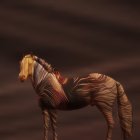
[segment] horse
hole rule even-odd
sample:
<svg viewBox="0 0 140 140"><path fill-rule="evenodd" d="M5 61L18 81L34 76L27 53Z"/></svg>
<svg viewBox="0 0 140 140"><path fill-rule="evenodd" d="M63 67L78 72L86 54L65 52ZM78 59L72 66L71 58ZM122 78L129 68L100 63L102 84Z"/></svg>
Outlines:
<svg viewBox="0 0 140 140"><path fill-rule="evenodd" d="M50 139L50 134L53 140L57 140L56 125L57 114L57 110L71 110L78 109L82 108L86 106L96 106L101 112L105 118L107 123L108 129L106 137L106 140L112 140L112 132L114 125L113 113L113 108L115 100L117 99L118 107L118 113L123 134L124 140L133 135L132 134L132 106L125 92L123 86L119 82L108 76L102 74L96 73L91 73L86 76L81 77L67 78L64 77L57 71L45 60L34 55L28 54L23 57L20 63L20 69L19 78L21 82L23 82L28 79L30 79L33 86L39 98L39 104L43 115L44 125L44 140Z"/></svg>

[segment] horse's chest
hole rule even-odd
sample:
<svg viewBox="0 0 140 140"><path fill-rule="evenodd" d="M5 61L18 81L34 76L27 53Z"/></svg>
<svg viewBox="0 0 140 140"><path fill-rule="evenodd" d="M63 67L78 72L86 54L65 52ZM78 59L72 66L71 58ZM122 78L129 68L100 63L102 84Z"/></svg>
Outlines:
<svg viewBox="0 0 140 140"><path fill-rule="evenodd" d="M68 102L66 107L67 107L68 110L72 110L77 109L84 107L88 105L88 101L86 100L87 99L82 97L72 94L68 97L69 102Z"/></svg>
<svg viewBox="0 0 140 140"><path fill-rule="evenodd" d="M51 88L52 89L47 88L43 88L45 89L39 90L37 92L40 100L41 106L41 107L51 109L58 109L65 108L65 107L68 102L68 101L67 97L62 94L61 92L57 92L56 90Z"/></svg>

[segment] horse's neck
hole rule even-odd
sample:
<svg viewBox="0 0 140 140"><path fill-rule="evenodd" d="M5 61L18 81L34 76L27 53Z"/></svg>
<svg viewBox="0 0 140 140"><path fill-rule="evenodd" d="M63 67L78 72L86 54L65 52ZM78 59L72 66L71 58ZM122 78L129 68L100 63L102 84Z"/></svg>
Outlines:
<svg viewBox="0 0 140 140"><path fill-rule="evenodd" d="M47 85L51 86L51 89L56 91L59 92L64 92L61 85L58 80L55 74L53 73L49 73L45 70L43 66L36 62L34 66L33 78L31 79L33 79L32 82L35 88L43 81L45 81L45 83L47 83L46 87Z"/></svg>
<svg viewBox="0 0 140 140"><path fill-rule="evenodd" d="M34 67L32 78L32 82L35 87L43 80L44 80L49 73L42 67L39 63L35 62Z"/></svg>

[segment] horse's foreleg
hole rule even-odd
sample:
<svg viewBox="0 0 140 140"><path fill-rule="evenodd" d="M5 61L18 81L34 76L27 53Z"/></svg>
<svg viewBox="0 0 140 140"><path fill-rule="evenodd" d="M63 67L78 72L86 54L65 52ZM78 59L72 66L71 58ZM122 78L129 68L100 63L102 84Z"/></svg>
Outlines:
<svg viewBox="0 0 140 140"><path fill-rule="evenodd" d="M57 116L56 110L51 110L50 113L50 118L52 130L53 138L53 140L57 140L56 126L56 122Z"/></svg>
<svg viewBox="0 0 140 140"><path fill-rule="evenodd" d="M106 139L107 140L112 140L112 131L114 126L114 122L112 112L112 108L111 106L109 110L109 108L107 109L106 110L105 106L101 105L97 105L97 106L99 109L103 114L107 122L108 128Z"/></svg>
<svg viewBox="0 0 140 140"><path fill-rule="evenodd" d="M47 110L43 110L43 114L44 126L44 140L48 140L49 138L49 134L50 124L49 126L50 120L50 115L48 111Z"/></svg>

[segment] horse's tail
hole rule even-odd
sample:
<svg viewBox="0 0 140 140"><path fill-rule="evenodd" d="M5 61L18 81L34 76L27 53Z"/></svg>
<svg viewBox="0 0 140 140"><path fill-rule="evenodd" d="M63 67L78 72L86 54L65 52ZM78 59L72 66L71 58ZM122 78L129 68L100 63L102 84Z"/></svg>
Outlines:
<svg viewBox="0 0 140 140"><path fill-rule="evenodd" d="M118 107L118 113L119 117L122 130L123 131L124 139L125 140L130 136L132 136L132 106L127 97L125 93L122 85L118 82L117 83L117 91L118 97L117 95Z"/></svg>

